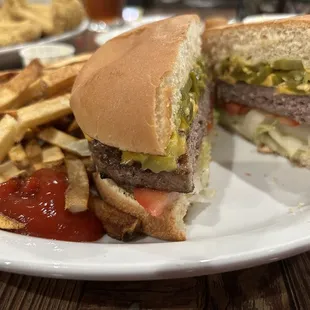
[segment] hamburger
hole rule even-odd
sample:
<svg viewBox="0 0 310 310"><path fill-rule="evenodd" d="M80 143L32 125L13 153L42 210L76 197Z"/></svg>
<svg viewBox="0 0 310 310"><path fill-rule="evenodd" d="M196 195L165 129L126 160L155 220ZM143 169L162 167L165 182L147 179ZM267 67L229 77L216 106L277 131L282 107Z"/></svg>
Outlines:
<svg viewBox="0 0 310 310"><path fill-rule="evenodd" d="M307 38L310 28L310 15L285 19L247 24L235 24L206 29L203 35L203 48L205 52L216 83L216 106L219 113L219 122L226 127L236 132L255 143L260 152L279 154L303 166L310 167L310 144L310 67L309 50Z"/></svg>
<svg viewBox="0 0 310 310"><path fill-rule="evenodd" d="M202 23L197 15L182 15L139 27L109 41L96 51L82 69L76 80L72 91L71 106L77 122L89 140L89 145L96 168L94 178L98 190L105 201L121 211L132 215L141 220L143 233L166 240L186 240L184 217L195 194L200 196L207 183L210 148L208 133L212 126L212 113L210 108L208 78L201 50Z"/></svg>

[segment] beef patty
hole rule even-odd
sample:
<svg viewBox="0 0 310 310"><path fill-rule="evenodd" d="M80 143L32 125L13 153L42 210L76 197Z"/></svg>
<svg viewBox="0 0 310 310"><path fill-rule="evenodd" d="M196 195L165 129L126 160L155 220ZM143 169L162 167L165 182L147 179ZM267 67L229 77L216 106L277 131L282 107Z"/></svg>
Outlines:
<svg viewBox="0 0 310 310"><path fill-rule="evenodd" d="M122 154L119 149L105 145L95 139L90 142L90 147L93 159L98 172L102 173L106 177L113 179L119 186L145 187L159 190L173 192L171 191L188 193L194 190L193 175L195 170L197 157L198 157L202 140L207 131L207 123L209 114L209 100L210 94L207 87L200 99L198 112L191 126L187 139L187 152L179 158L178 166L177 170L170 172L163 171L156 174L150 170L142 170L140 164L136 163L132 165L125 165L120 163Z"/></svg>
<svg viewBox="0 0 310 310"><path fill-rule="evenodd" d="M299 95L281 94L276 92L275 88L256 85L252 85L241 82L234 84L230 84L219 79L217 82L217 98L218 102L224 101L225 102L233 102L260 109L277 115L289 117L289 118L301 123L310 123L310 95Z"/></svg>

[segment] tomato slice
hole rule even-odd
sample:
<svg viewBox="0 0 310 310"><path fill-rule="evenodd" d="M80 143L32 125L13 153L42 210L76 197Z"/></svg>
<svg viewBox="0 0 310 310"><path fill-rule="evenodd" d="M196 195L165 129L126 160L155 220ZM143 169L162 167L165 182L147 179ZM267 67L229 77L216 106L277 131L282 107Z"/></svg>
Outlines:
<svg viewBox="0 0 310 310"><path fill-rule="evenodd" d="M233 115L238 115L240 111L241 107L242 106L238 104L233 102L228 102L230 103L225 103L224 107L228 114Z"/></svg>
<svg viewBox="0 0 310 310"><path fill-rule="evenodd" d="M211 130L213 129L213 121L209 121L207 125L207 129L208 133L212 131Z"/></svg>
<svg viewBox="0 0 310 310"><path fill-rule="evenodd" d="M250 107L241 105L241 107L239 113L239 114L243 115L248 113L251 109Z"/></svg>
<svg viewBox="0 0 310 310"><path fill-rule="evenodd" d="M233 102L229 102L224 104L224 109L229 113L227 114L234 115L242 115L247 114L250 110L251 108L247 106L243 105Z"/></svg>
<svg viewBox="0 0 310 310"><path fill-rule="evenodd" d="M278 119L278 120L282 125L286 125L291 127L295 127L301 125L298 122L292 119L286 117L280 116L276 118Z"/></svg>
<svg viewBox="0 0 310 310"><path fill-rule="evenodd" d="M227 112L229 114L233 116L234 115L242 115L247 114L250 110L251 108L244 105L239 104L234 102L227 102L229 103L224 103L224 108ZM275 115L270 113L265 113L265 116L268 117L272 117L277 119L281 124L286 125L291 127L295 127L300 125L301 124L296 121L287 117Z"/></svg>
<svg viewBox="0 0 310 310"><path fill-rule="evenodd" d="M298 122L294 120L284 116L280 116L271 114L266 114L266 117L270 117L275 118L280 122L280 124L292 127L295 127L300 125L300 123L298 123Z"/></svg>
<svg viewBox="0 0 310 310"><path fill-rule="evenodd" d="M164 209L170 205L177 199L179 194L174 192L171 193L162 191L158 191L150 189L142 188L135 188L134 191L134 197L138 202L141 205L153 216L159 216L163 213Z"/></svg>

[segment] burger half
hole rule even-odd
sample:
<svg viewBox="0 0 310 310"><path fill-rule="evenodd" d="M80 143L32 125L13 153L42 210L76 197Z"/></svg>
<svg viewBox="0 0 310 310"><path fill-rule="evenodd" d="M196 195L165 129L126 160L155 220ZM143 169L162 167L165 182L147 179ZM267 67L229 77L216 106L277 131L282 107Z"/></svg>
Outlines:
<svg viewBox="0 0 310 310"><path fill-rule="evenodd" d="M208 29L204 33L204 49L208 57L208 62L212 67L213 73L217 83L217 108L220 113L220 123L233 130L255 143L260 152L279 154L303 166L310 167L310 65L308 36L310 29L310 15L250 24L238 24Z"/></svg>
<svg viewBox="0 0 310 310"><path fill-rule="evenodd" d="M210 149L207 133L212 125L212 114L210 110L208 83L204 62L201 56L201 41L202 27L199 17L195 15L185 15L167 19L140 27L114 38L98 49L83 68L76 80L72 92L71 106L79 126L87 136L97 172L95 179L99 191L106 202L122 211L133 215L141 220L143 233L167 240L186 240L186 233L183 219L190 204L190 199L207 184Z"/></svg>

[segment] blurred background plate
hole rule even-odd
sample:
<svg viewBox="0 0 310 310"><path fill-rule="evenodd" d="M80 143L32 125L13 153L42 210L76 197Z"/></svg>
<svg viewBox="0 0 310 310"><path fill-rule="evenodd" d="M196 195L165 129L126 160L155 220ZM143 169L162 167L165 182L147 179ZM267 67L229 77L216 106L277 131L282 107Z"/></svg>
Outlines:
<svg viewBox="0 0 310 310"><path fill-rule="evenodd" d="M109 40L123 33L140 26L146 24L161 20L173 16L171 15L151 15L149 16L145 16L129 24L125 24L125 25L104 33L101 33L96 36L95 39L96 44L100 46L107 42Z"/></svg>
<svg viewBox="0 0 310 310"><path fill-rule="evenodd" d="M261 22L265 21L276 20L285 18L289 18L297 15L295 14L261 14L257 15L252 15L248 16L242 20L245 23Z"/></svg>
<svg viewBox="0 0 310 310"><path fill-rule="evenodd" d="M62 42L70 43L74 38L82 33L87 30L89 22L84 19L78 27L70 31L65 32L59 35L51 36L43 38L39 40L34 41L0 48L0 69L17 68L21 66L21 59L19 55L19 51L30 46L34 45L51 44L49 43Z"/></svg>

